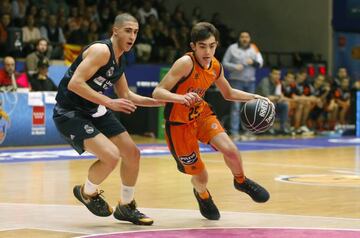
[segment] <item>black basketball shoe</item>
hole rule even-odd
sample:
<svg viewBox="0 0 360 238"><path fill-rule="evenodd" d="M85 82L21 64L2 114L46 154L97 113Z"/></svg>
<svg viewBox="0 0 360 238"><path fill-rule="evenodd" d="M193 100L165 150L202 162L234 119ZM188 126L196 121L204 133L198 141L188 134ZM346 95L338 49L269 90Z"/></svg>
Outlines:
<svg viewBox="0 0 360 238"><path fill-rule="evenodd" d="M104 217L110 216L113 212L113 208L102 198L104 196L100 195L104 192L102 190L95 196L89 197L87 198L83 196L82 191L82 187L84 186L78 185L73 188L73 190L74 196L87 207L90 212L97 216Z"/></svg>
<svg viewBox="0 0 360 238"><path fill-rule="evenodd" d="M244 182L240 184L234 178L234 186L236 189L246 193L256 202L261 203L267 202L270 197L270 196L267 190L260 185L248 178L245 178Z"/></svg>
<svg viewBox="0 0 360 238"><path fill-rule="evenodd" d="M153 220L142 213L136 208L136 203L134 199L131 203L123 205L119 204L117 206L113 215L116 219L126 221L132 222L133 224L140 225L151 225L153 224Z"/></svg>
<svg viewBox="0 0 360 238"><path fill-rule="evenodd" d="M212 199L212 197L209 192L209 198L207 199L203 199L199 196L198 192L194 189L193 190L194 194L197 200L199 205L200 213L206 218L210 220L219 220L220 216L219 210L218 209L214 203Z"/></svg>

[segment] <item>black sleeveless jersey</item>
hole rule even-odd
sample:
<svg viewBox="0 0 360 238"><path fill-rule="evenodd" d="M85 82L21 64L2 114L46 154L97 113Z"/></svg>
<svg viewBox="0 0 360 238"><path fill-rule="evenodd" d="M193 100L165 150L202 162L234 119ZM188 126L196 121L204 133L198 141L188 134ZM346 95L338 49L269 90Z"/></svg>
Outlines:
<svg viewBox="0 0 360 238"><path fill-rule="evenodd" d="M75 109L91 115L97 112L99 105L92 102L86 99L71 91L67 87L69 82L78 66L83 60L82 55L87 48L93 44L97 43L106 44L109 49L111 54L108 62L103 66L88 80L86 82L92 89L98 92L103 93L107 89L117 82L124 72L125 60L123 54L119 59L119 66L116 62L115 56L110 39L105 39L107 40L97 41L92 43L84 48L76 59L69 68L62 79L60 83L58 88L58 92L56 96L56 100L59 106L63 108L72 110Z"/></svg>

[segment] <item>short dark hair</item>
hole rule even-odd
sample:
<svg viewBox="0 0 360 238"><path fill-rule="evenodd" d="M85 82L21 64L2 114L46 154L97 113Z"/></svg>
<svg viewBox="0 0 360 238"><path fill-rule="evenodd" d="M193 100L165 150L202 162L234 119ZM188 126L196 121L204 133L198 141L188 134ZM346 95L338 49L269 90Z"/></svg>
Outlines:
<svg viewBox="0 0 360 238"><path fill-rule="evenodd" d="M281 71L280 67L276 66L272 66L271 68L271 72L274 71Z"/></svg>
<svg viewBox="0 0 360 238"><path fill-rule="evenodd" d="M128 13L122 13L118 15L117 15L114 21L114 26L121 26L124 22L129 21L136 22L136 23L138 22L136 18L132 15Z"/></svg>
<svg viewBox="0 0 360 238"><path fill-rule="evenodd" d="M47 44L48 46L49 44L49 43L47 39L43 37L42 37L36 41L36 46L38 46L39 45L41 41L45 41Z"/></svg>
<svg viewBox="0 0 360 238"><path fill-rule="evenodd" d="M219 42L219 32L216 27L212 24L207 22L199 22L192 28L191 33L191 42L194 43L205 40L212 36L214 36L217 42L218 40Z"/></svg>
<svg viewBox="0 0 360 238"><path fill-rule="evenodd" d="M248 33L249 35L250 36L251 36L251 32L249 30L243 29L244 30L240 30L238 36L241 37L239 36L243 33Z"/></svg>

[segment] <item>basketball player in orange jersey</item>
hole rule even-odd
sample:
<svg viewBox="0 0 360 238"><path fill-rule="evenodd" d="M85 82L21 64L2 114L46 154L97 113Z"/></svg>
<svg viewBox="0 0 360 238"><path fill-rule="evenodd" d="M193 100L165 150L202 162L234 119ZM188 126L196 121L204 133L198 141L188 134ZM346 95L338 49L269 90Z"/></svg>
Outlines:
<svg viewBox="0 0 360 238"><path fill-rule="evenodd" d="M198 141L209 143L216 149L222 153L225 161L234 176L234 185L236 189L246 193L256 202L266 202L270 196L266 189L245 176L239 151L236 146L224 130L208 104L203 100L206 90L214 83L219 89L224 98L228 100L245 102L257 98L269 99L260 96L232 88L224 76L222 66L214 56L218 43L219 35L218 31L211 23L201 22L192 27L190 45L193 51L177 60L153 92L153 98L167 102L165 109L165 127L167 144L177 164L179 171L192 176L193 192L198 202L201 214L209 220L216 220L220 219L220 214L207 188L208 174L200 155Z"/></svg>

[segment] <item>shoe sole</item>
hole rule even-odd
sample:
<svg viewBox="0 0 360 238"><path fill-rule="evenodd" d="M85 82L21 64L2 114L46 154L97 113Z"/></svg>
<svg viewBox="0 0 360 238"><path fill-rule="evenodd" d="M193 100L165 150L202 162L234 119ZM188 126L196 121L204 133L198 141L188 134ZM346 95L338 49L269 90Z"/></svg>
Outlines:
<svg viewBox="0 0 360 238"><path fill-rule="evenodd" d="M76 198L82 203L83 203L90 212L95 215L101 217L107 217L112 215L112 211L108 211L111 213L107 214L98 214L91 210L86 202L84 202L82 197L80 193L81 193L81 186L78 185L73 188L73 193ZM110 209L112 208L110 207L109 207Z"/></svg>
<svg viewBox="0 0 360 238"><path fill-rule="evenodd" d="M148 226L152 225L154 221L145 222L138 220L132 220L128 218L120 216L121 215L118 215L116 211L113 214L113 215L117 220L130 222L136 225L143 225Z"/></svg>

